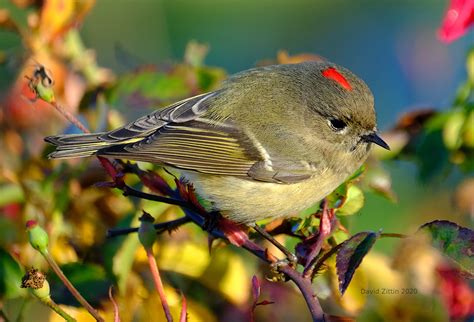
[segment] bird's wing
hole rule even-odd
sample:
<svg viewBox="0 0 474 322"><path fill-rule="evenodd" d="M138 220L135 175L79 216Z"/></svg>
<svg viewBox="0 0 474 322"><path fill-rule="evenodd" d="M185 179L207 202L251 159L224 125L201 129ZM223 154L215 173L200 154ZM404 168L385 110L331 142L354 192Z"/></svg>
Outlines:
<svg viewBox="0 0 474 322"><path fill-rule="evenodd" d="M182 123L193 120L205 113L212 103L214 98L221 94L223 90L220 90L212 92L198 95L175 103L165 108L144 116L118 129L105 133L99 137L102 140L108 142L119 142L127 141L131 139L142 138L151 134L165 125L171 123Z"/></svg>
<svg viewBox="0 0 474 322"><path fill-rule="evenodd" d="M58 136L45 138L47 141L56 145L58 149L50 157L65 157L84 156L94 154L117 158L165 164L178 168L210 174L238 176L246 179L279 183L294 183L309 178L314 172L302 162L280 161L273 159L252 133L235 125L231 118L221 121L206 118L205 114L212 105L214 101L224 90L199 95L174 104L166 108L145 116L118 129L106 133L70 136Z"/></svg>
<svg viewBox="0 0 474 322"><path fill-rule="evenodd" d="M287 160L273 160L266 160L257 162L251 167L248 173L249 176L256 180L269 182L282 183L296 183L307 179L316 174L317 168L314 162Z"/></svg>
<svg viewBox="0 0 474 322"><path fill-rule="evenodd" d="M99 150L97 154L142 161L163 163L178 168L212 174L248 177L248 172L253 165L261 159L258 152L251 142L242 132L227 124L209 124L199 118L195 120L181 123L170 122L163 125L145 138L137 142L112 146Z"/></svg>

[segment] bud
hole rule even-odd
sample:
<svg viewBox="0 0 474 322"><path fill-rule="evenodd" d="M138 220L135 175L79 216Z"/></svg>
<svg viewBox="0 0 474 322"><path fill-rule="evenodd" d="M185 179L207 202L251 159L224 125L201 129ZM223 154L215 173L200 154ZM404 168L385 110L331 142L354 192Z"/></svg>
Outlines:
<svg viewBox="0 0 474 322"><path fill-rule="evenodd" d="M142 245L147 249L152 247L156 239L156 231L153 224L154 220L154 218L149 214L145 212L143 212L143 214L139 219L141 223L138 232L139 239Z"/></svg>
<svg viewBox="0 0 474 322"><path fill-rule="evenodd" d="M51 103L55 101L53 88L54 80L51 75L50 71L46 69L43 65L37 65L34 71L32 76L26 78L29 80L28 85L33 92L35 93L36 97L41 99L49 103Z"/></svg>
<svg viewBox="0 0 474 322"><path fill-rule="evenodd" d="M48 251L48 247L49 239L48 235L45 230L41 228L35 220L29 220L26 224L26 228L28 233L29 241L32 247L39 251L43 255L47 253Z"/></svg>

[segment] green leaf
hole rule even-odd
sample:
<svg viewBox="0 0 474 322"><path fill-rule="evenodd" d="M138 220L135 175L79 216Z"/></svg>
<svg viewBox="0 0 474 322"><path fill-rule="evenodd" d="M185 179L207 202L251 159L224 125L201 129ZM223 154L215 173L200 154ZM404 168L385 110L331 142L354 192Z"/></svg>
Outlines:
<svg viewBox="0 0 474 322"><path fill-rule="evenodd" d="M442 138L442 134L441 129L424 134L421 138L421 142L417 149L416 154L419 159L420 165L420 177L423 182L427 182L437 177L445 171L448 170L450 165L449 160L449 154L444 145Z"/></svg>
<svg viewBox="0 0 474 322"><path fill-rule="evenodd" d="M467 117L464 125L463 138L463 142L466 147L473 149L474 147L474 111L471 111Z"/></svg>
<svg viewBox="0 0 474 322"><path fill-rule="evenodd" d="M339 281L339 289L342 295L349 285L356 270L366 255L379 237L380 233L370 232L360 232L353 236L342 244L336 256L336 268Z"/></svg>
<svg viewBox="0 0 474 322"><path fill-rule="evenodd" d="M337 188L329 195L326 198L327 202L327 206L330 208L337 208L341 207L345 200L348 189L348 183L343 183Z"/></svg>
<svg viewBox="0 0 474 322"><path fill-rule="evenodd" d="M466 61L466 66L468 78L468 80L474 87L474 48L468 52L468 53Z"/></svg>
<svg viewBox="0 0 474 322"><path fill-rule="evenodd" d="M61 268L66 276L86 300L94 306L98 305L102 299L107 299L108 289L112 283L107 277L105 271L101 266L90 264L76 263L63 264ZM51 273L47 275L51 285L51 296L58 304L74 305L79 306L79 304L64 285L55 274Z"/></svg>
<svg viewBox="0 0 474 322"><path fill-rule="evenodd" d="M462 142L461 135L466 117L464 111L459 110L451 113L443 128L443 141L447 148L453 150L457 149L461 146Z"/></svg>
<svg viewBox="0 0 474 322"><path fill-rule="evenodd" d="M210 67L201 67L196 69L196 74L199 86L200 89L205 92L211 90L221 81L226 78L226 74L224 70L220 68Z"/></svg>
<svg viewBox="0 0 474 322"><path fill-rule="evenodd" d="M429 132L440 130L442 129L449 118L450 114L449 112L445 113L438 113L436 114L428 120L425 126L426 131Z"/></svg>
<svg viewBox="0 0 474 322"><path fill-rule="evenodd" d="M474 231L470 229L460 226L452 222L444 220L437 220L425 224L420 227L419 231L427 233L431 238L432 245L459 265L462 270L471 275L474 276Z"/></svg>
<svg viewBox="0 0 474 322"><path fill-rule="evenodd" d="M351 215L357 212L363 207L365 198L363 193L361 189L355 185L352 184L348 186L347 191L344 202L343 202L342 206L337 209L337 215Z"/></svg>
<svg viewBox="0 0 474 322"><path fill-rule="evenodd" d="M20 266L8 252L2 248L0 248L0 298L6 299L13 298L17 297L24 294L25 290L20 287L23 274L24 274L22 269Z"/></svg>

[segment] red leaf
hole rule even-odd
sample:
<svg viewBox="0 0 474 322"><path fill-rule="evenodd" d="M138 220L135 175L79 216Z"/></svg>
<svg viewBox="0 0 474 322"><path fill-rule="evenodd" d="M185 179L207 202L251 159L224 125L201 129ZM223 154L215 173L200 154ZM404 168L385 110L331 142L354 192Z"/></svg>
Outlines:
<svg viewBox="0 0 474 322"><path fill-rule="evenodd" d="M151 191L164 195L170 195L171 191L171 189L167 183L162 177L155 173L150 171L147 171L140 176L141 180L146 187L148 187Z"/></svg>
<svg viewBox="0 0 474 322"><path fill-rule="evenodd" d="M228 219L224 218L219 218L219 228L223 233L229 241L232 244L239 247L243 245L245 242L249 240L247 233L243 230L241 226L234 222Z"/></svg>
<svg viewBox="0 0 474 322"><path fill-rule="evenodd" d="M466 280L462 278L462 272L454 268L446 266L441 266L437 268L437 273L439 274L440 278L439 286L441 291L441 296L448 310L450 316L452 320L464 320L474 313L474 291Z"/></svg>
<svg viewBox="0 0 474 322"><path fill-rule="evenodd" d="M180 317L180 322L184 322L188 321L187 316L187 302L186 298L183 293L181 293L182 301L182 305Z"/></svg>

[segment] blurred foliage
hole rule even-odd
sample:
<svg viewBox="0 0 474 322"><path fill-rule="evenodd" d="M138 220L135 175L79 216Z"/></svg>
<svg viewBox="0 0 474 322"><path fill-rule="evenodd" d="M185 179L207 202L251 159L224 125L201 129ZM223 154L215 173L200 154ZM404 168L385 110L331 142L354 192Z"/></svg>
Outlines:
<svg viewBox="0 0 474 322"><path fill-rule="evenodd" d="M98 187L95 183L109 180L96 159L58 161L46 160L46 154L52 149L41 140L44 136L61 132L77 132L76 128L65 123L51 106L35 96L48 97L78 117L93 130L102 131L112 129L135 117L178 100L216 88L227 75L224 69L205 65L205 59L210 47L193 41L188 44L182 62L140 66L120 75L99 66L92 51L83 44L76 28L95 4L93 0L69 1L54 0L42 1L15 0L5 8L0 8L0 28L21 36L25 50L19 55L2 53L3 64L19 59L22 63L15 67L16 78L8 92L2 95L0 115L0 216L0 306L2 317L11 319L60 321L57 316L41 307L19 287L24 269L33 266L47 272L45 261L28 245L24 224L28 219L36 219L48 232L51 253L83 296L96 306L107 320L113 319L113 306L107 295L108 286L114 285L119 289L115 296L122 321L164 321L164 314L157 308L159 303L147 265L146 255L135 234L106 240L106 232L108 228L136 226L143 208L160 222L181 217L182 211L177 207L148 201L125 198L116 190ZM401 241L392 258L369 250L382 235L378 232L350 233L345 226L347 218L364 210L365 192L370 191L385 197L387 203L397 201L397 194L392 189L390 175L381 160L404 160L418 165L420 179L428 185L458 170L464 178L452 197L461 214L456 221L471 228L474 214L474 49L467 56L467 81L461 85L450 110L430 109L408 112L383 137L392 148L391 152L376 148L366 164L327 198L327 205L339 221L322 248L324 252L343 242L341 252L329 258L320 268L314 281L315 293L321 298L326 311L337 315L356 316L365 321L444 321L448 318L467 319L474 315L474 290L459 269L473 273L471 230L458 226L432 224L423 228L431 233L433 244L462 266L452 264L420 238L408 238ZM268 269L239 249L217 242L209 254L206 236L198 227L189 224L172 233L160 235L154 249L164 280L172 314L177 318L181 306L179 288L186 296L191 321L239 321L248 319L250 311L256 319L280 321L309 319L304 302L296 289L284 284L265 281L263 277L272 275ZM291 249L298 244L301 250L318 231L324 211L317 205L298 217L267 223L267 230L279 234L277 238ZM53 300L81 322L91 319L51 273L51 292ZM291 55L281 50L275 59L263 60L257 64L294 63L323 58L312 54ZM42 86L43 73L54 80L54 97L48 92L32 92L30 87ZM146 191L154 190L143 177L126 176L127 184ZM158 173L174 188L173 178L157 166L139 163L140 168ZM133 61L132 54L121 52L123 59ZM259 305L258 298L263 298L265 306Z"/></svg>

